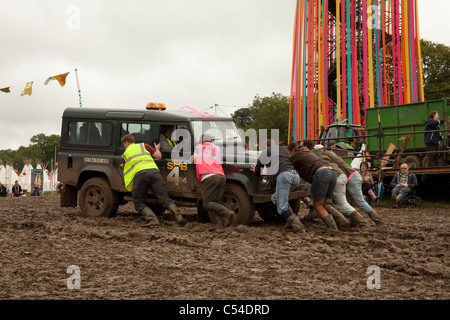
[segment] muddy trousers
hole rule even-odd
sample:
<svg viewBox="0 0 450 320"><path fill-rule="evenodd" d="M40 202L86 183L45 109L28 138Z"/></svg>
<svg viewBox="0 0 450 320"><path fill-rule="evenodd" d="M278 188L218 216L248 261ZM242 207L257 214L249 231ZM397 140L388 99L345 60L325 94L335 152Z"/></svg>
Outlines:
<svg viewBox="0 0 450 320"><path fill-rule="evenodd" d="M210 208L208 209L208 205L210 202L217 204L213 206L217 209L219 205L220 206L226 209L226 208L219 204L219 200L220 201L225 191L226 181L225 176L218 174L214 174L202 180L201 184L202 188L202 195L203 207L207 210L210 210Z"/></svg>
<svg viewBox="0 0 450 320"><path fill-rule="evenodd" d="M367 213L373 210L373 209L367 202L364 198L363 196L362 187L362 179L361 175L357 172L355 172L351 178L347 181L346 189L353 199L358 207L360 207L363 211Z"/></svg>
<svg viewBox="0 0 450 320"><path fill-rule="evenodd" d="M175 203L174 200L170 199L168 195L166 186L158 169L147 169L147 170L143 170L136 173L133 179L133 183L132 194L134 207L137 212L141 212L146 206L147 208L146 201L149 188L156 197L162 206L167 209L171 204Z"/></svg>

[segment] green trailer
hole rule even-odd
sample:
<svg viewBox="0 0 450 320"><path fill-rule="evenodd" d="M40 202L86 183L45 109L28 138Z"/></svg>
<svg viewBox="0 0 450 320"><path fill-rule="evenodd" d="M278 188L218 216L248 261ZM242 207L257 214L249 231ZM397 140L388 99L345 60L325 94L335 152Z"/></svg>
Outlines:
<svg viewBox="0 0 450 320"><path fill-rule="evenodd" d="M391 144L395 145L396 149L392 153L409 153L409 155L402 156L403 162L407 162L412 167L426 167L426 148L424 142L424 132L425 123L431 111L437 111L440 117L447 121L440 128L441 130L449 128L450 115L449 108L450 102L450 98L442 98L444 99L415 103L372 108L366 109L366 134L373 137L367 137L367 151L371 154L379 154L381 146L381 152L384 153L388 150ZM441 132L442 138L440 148L442 150L449 150L449 144L450 132ZM447 153L441 153L440 162L441 165L446 165L450 159ZM379 138L371 135L377 135L381 127L382 134L381 139L381 145Z"/></svg>

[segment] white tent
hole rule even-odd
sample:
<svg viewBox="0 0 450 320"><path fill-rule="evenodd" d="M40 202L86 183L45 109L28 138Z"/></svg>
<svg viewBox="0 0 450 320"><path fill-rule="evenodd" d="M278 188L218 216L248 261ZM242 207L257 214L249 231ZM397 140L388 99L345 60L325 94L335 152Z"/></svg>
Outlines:
<svg viewBox="0 0 450 320"><path fill-rule="evenodd" d="M22 187L22 189L26 189L29 192L31 192L31 177L33 166L32 168L31 164L26 164L23 169L18 179L19 181L19 183Z"/></svg>
<svg viewBox="0 0 450 320"><path fill-rule="evenodd" d="M12 166L8 165L6 165L5 170L5 180L4 184L5 184L8 191L10 192L16 180L20 180L17 178L19 178L16 172L14 172L14 168Z"/></svg>
<svg viewBox="0 0 450 320"><path fill-rule="evenodd" d="M4 165L2 165L4 164L0 165L0 182L6 186L6 170Z"/></svg>
<svg viewBox="0 0 450 320"><path fill-rule="evenodd" d="M49 175L49 171L46 169L44 169L43 172L44 187L43 191L52 191L52 187L51 178Z"/></svg>

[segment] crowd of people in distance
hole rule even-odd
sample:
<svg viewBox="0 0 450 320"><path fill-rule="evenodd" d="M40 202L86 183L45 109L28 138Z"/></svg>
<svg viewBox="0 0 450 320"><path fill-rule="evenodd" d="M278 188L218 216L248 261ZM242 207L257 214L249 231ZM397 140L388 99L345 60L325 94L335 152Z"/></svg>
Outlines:
<svg viewBox="0 0 450 320"><path fill-rule="evenodd" d="M13 186L12 184L11 190L7 190L6 186L0 181L0 197L6 197L10 195L14 197L19 197L28 193L28 190L22 188L22 186L20 185L18 180L16 180L14 184ZM42 195L43 192L42 189L35 186L31 193L32 196L37 196ZM57 188L60 193L63 188L63 183L59 182L58 183Z"/></svg>

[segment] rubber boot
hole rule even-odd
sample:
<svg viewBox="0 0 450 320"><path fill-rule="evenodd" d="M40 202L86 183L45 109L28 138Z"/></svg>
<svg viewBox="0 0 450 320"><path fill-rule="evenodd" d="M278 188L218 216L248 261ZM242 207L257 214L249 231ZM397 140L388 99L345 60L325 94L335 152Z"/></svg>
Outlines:
<svg viewBox="0 0 450 320"><path fill-rule="evenodd" d="M316 211L312 205L308 208L310 209L307 215L301 219L308 221L311 221L315 219L318 219L319 217Z"/></svg>
<svg viewBox="0 0 450 320"><path fill-rule="evenodd" d="M384 225L384 223L380 216L376 211L372 209L372 211L367 212L367 214L372 221L378 226L376 227L383 227Z"/></svg>
<svg viewBox="0 0 450 320"><path fill-rule="evenodd" d="M300 221L297 215L293 214L287 218L285 227L288 228L292 227L292 229L296 232L305 232L305 229L303 225Z"/></svg>
<svg viewBox="0 0 450 320"><path fill-rule="evenodd" d="M169 205L168 210L173 214L174 214L176 221L179 225L184 226L188 223L187 222L183 217L179 209L176 205L177 204L173 203Z"/></svg>
<svg viewBox="0 0 450 320"><path fill-rule="evenodd" d="M332 215L330 214L323 218L322 219L323 223L324 222L328 229L336 231L340 231L339 230L337 226L335 221L334 220Z"/></svg>
<svg viewBox="0 0 450 320"><path fill-rule="evenodd" d="M140 212L143 217L147 222L144 226L151 226L158 225L160 224L158 219L154 212L148 207L145 207L144 209L140 211Z"/></svg>
<svg viewBox="0 0 450 320"><path fill-rule="evenodd" d="M404 197L403 194L399 194L398 196L397 194L396 201L398 205L399 205Z"/></svg>
<svg viewBox="0 0 450 320"><path fill-rule="evenodd" d="M347 229L350 228L350 221L340 212L332 206L331 205L327 207L326 210L333 218L339 230Z"/></svg>
<svg viewBox="0 0 450 320"><path fill-rule="evenodd" d="M376 196L374 192L372 191L374 190L369 190L368 193L375 202L379 199L379 196Z"/></svg>
<svg viewBox="0 0 450 320"><path fill-rule="evenodd" d="M367 222L359 212L355 211L351 213L349 217L351 224L352 227L356 227L358 226L361 231L367 231L369 228L369 226Z"/></svg>
<svg viewBox="0 0 450 320"><path fill-rule="evenodd" d="M237 216L235 212L231 210L227 210L227 212L224 221L224 225L225 229L227 227L234 226L236 223L236 218Z"/></svg>
<svg viewBox="0 0 450 320"><path fill-rule="evenodd" d="M215 202L209 202L207 206L207 210L212 212L215 214L217 225L220 227L228 227L234 224L236 215L234 211L229 210L225 207Z"/></svg>
<svg viewBox="0 0 450 320"><path fill-rule="evenodd" d="M394 209L398 208L397 199L397 195L396 197L393 193L391 196L391 208L395 208Z"/></svg>

